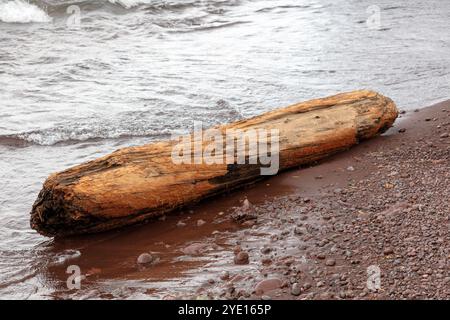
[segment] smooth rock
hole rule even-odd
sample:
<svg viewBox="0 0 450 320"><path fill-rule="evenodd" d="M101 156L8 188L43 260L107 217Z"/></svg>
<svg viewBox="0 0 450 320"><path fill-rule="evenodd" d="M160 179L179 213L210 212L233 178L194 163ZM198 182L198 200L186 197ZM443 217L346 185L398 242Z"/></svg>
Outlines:
<svg viewBox="0 0 450 320"><path fill-rule="evenodd" d="M207 245L206 244L198 243L194 243L186 247L181 250L184 254L189 255L199 255L203 253L207 247Z"/></svg>
<svg viewBox="0 0 450 320"><path fill-rule="evenodd" d="M143 253L138 257L137 262L139 264L148 264L152 262L153 260L153 256L148 253Z"/></svg>
<svg viewBox="0 0 450 320"><path fill-rule="evenodd" d="M258 283L255 288L255 292L260 295L281 288L282 284L281 280L277 278L272 278L264 280L263 280Z"/></svg>
<svg viewBox="0 0 450 320"><path fill-rule="evenodd" d="M291 294L295 296L299 296L301 294L302 290L301 286L298 283L294 283L291 288Z"/></svg>
<svg viewBox="0 0 450 320"><path fill-rule="evenodd" d="M237 265L242 265L249 264L249 257L248 253L244 251L241 251L237 253L234 258L234 263Z"/></svg>
<svg viewBox="0 0 450 320"><path fill-rule="evenodd" d="M326 260L325 264L328 266L335 266L336 262L335 259L331 258L330 258Z"/></svg>
<svg viewBox="0 0 450 320"><path fill-rule="evenodd" d="M228 280L230 277L230 273L227 271L223 271L220 276L220 279L226 281L224 280Z"/></svg>

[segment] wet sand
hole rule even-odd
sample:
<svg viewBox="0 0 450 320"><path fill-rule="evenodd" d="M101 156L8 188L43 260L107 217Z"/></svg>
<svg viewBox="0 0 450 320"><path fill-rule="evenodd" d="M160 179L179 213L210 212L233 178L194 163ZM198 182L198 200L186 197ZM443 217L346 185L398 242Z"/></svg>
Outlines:
<svg viewBox="0 0 450 320"><path fill-rule="evenodd" d="M387 133L311 167L288 171L244 189L216 198L149 224L97 235L51 240L44 247L58 255L65 252L58 261L47 262L40 271L43 285L54 288L48 298L138 298L161 299L186 298L243 299L355 299L450 298L450 267L449 205L450 192L450 100L427 108L404 114ZM81 290L66 288L67 265L78 265L84 276ZM141 266L136 262L139 255L148 251L156 262ZM240 251L248 253L249 263L240 264L236 264L235 255ZM380 270L379 287L373 276L373 270ZM251 206L242 203L247 198Z"/></svg>

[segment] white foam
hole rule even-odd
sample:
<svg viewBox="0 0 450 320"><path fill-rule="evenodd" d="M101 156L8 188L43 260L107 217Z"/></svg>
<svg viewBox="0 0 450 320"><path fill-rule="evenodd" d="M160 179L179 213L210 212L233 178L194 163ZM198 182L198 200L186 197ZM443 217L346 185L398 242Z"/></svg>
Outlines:
<svg viewBox="0 0 450 320"><path fill-rule="evenodd" d="M107 0L111 3L120 5L125 8L128 9L141 5L145 4L149 4L153 1L151 0Z"/></svg>
<svg viewBox="0 0 450 320"><path fill-rule="evenodd" d="M11 0L13 1L0 2L0 21L7 23L43 23L50 22L52 19L48 16L46 12L41 9L37 6L29 3L23 0Z"/></svg>

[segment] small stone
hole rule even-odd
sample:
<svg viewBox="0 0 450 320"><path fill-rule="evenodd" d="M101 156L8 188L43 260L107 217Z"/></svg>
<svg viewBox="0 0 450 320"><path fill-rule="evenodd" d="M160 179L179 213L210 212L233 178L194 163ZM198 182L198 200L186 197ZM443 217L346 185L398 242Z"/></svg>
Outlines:
<svg viewBox="0 0 450 320"><path fill-rule="evenodd" d="M144 253L138 256L137 263L140 264L148 264L152 262L153 260L153 256L148 253Z"/></svg>
<svg viewBox="0 0 450 320"><path fill-rule="evenodd" d="M200 219L198 220L197 221L197 227L199 227L203 226L206 222L204 220Z"/></svg>
<svg viewBox="0 0 450 320"><path fill-rule="evenodd" d="M230 273L227 271L223 271L220 276L220 279L224 281L229 279L230 277Z"/></svg>
<svg viewBox="0 0 450 320"><path fill-rule="evenodd" d="M325 254L321 253L318 253L316 257L318 257L316 258L322 260L325 259Z"/></svg>
<svg viewBox="0 0 450 320"><path fill-rule="evenodd" d="M249 211L253 209L253 206L248 199L246 199L243 201L242 210L247 211Z"/></svg>
<svg viewBox="0 0 450 320"><path fill-rule="evenodd" d="M406 132L406 128L401 128L397 131L400 133L402 133Z"/></svg>
<svg viewBox="0 0 450 320"><path fill-rule="evenodd" d="M270 296L264 295L260 297L262 298L260 299L265 300L271 300L272 298Z"/></svg>
<svg viewBox="0 0 450 320"><path fill-rule="evenodd" d="M255 290L256 294L264 294L270 291L272 291L281 288L282 284L281 280L277 278L269 278L271 279L266 279L261 281L256 285Z"/></svg>
<svg viewBox="0 0 450 320"><path fill-rule="evenodd" d="M440 135L440 138L448 138L449 136L449 134L448 133L444 133Z"/></svg>
<svg viewBox="0 0 450 320"><path fill-rule="evenodd" d="M393 249L389 247L385 248L383 252L385 255L389 255L394 253Z"/></svg>
<svg viewBox="0 0 450 320"><path fill-rule="evenodd" d="M268 247L264 246L266 247L261 248L261 250L260 250L262 254L269 254L272 250L272 248Z"/></svg>
<svg viewBox="0 0 450 320"><path fill-rule="evenodd" d="M247 252L241 251L235 255L234 262L237 265L242 265L249 264L249 256Z"/></svg>
<svg viewBox="0 0 450 320"><path fill-rule="evenodd" d="M297 283L294 283L291 288L291 294L295 296L299 296L300 295L302 290L301 286Z"/></svg>
<svg viewBox="0 0 450 320"><path fill-rule="evenodd" d="M328 259L327 259L325 263L327 267L328 266L335 266L336 262L335 259L331 258L330 258Z"/></svg>
<svg viewBox="0 0 450 320"><path fill-rule="evenodd" d="M237 222L243 223L244 221L253 220L257 219L257 215L254 206L250 203L248 199L244 199L242 206L238 208L235 208L235 212L231 215L232 219Z"/></svg>
<svg viewBox="0 0 450 320"><path fill-rule="evenodd" d="M347 169L347 171L355 171L355 168L352 166L348 166Z"/></svg>
<svg viewBox="0 0 450 320"><path fill-rule="evenodd" d="M202 254L207 247L207 245L206 244L198 243L194 243L186 247L181 250L184 254L189 255L198 255Z"/></svg>

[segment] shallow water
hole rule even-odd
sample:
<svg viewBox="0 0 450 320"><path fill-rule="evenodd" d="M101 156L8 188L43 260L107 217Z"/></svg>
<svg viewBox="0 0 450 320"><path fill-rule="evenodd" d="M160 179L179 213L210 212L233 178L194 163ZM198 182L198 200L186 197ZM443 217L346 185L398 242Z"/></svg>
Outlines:
<svg viewBox="0 0 450 320"><path fill-rule="evenodd" d="M193 120L202 121L206 126L231 121L307 99L362 88L374 89L394 99L401 109L412 109L446 99L450 88L450 3L442 1L379 1L380 21L368 18L375 12L371 1L291 0L173 0L71 1L51 0L23 1L0 0L0 243L0 297L31 298L59 296L61 284L49 275L54 260L62 257L69 264L72 249L77 250L94 240L90 238L62 244L42 237L30 229L28 221L30 208L48 174L105 154L118 148L169 137L170 133L190 130ZM116 258L135 257L137 249L124 255L112 253ZM106 282L109 287L121 287L120 278ZM131 246L136 239L113 235ZM172 279L173 274L166 277L181 288L184 280ZM138 272L136 287L146 277ZM126 292L112 296L135 296ZM86 267L95 258L85 258ZM94 286L90 294L94 296L99 289ZM147 241L140 241L139 249L145 247ZM110 250L115 242L108 241Z"/></svg>

